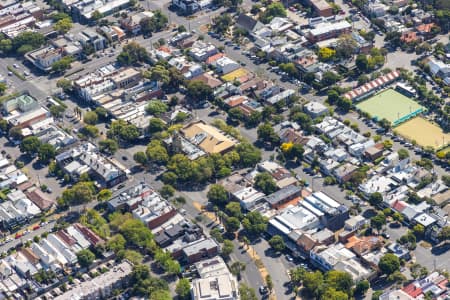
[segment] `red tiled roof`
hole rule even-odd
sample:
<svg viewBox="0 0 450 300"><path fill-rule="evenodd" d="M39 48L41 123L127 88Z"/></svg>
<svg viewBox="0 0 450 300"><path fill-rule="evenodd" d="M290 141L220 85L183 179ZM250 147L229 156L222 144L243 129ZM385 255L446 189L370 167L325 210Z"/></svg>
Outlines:
<svg viewBox="0 0 450 300"><path fill-rule="evenodd" d="M225 56L225 54L223 53L218 53L214 55L209 57L208 59L207 57L206 64L210 64Z"/></svg>
<svg viewBox="0 0 450 300"><path fill-rule="evenodd" d="M237 96L239 97L235 97L227 99L226 104L230 107L235 107L241 104L247 100L248 99L244 96Z"/></svg>
<svg viewBox="0 0 450 300"><path fill-rule="evenodd" d="M392 207L399 212L403 211L406 207L407 206L405 202L397 200L397 202L396 200Z"/></svg>
<svg viewBox="0 0 450 300"><path fill-rule="evenodd" d="M203 73L203 74L197 76L192 79L192 80L196 80L201 81L213 89L221 85L223 83L220 80L207 73Z"/></svg>
<svg viewBox="0 0 450 300"><path fill-rule="evenodd" d="M433 23L429 23L427 24L422 24L416 27L416 28L419 32L423 32L427 33L431 32L431 29L436 25Z"/></svg>
<svg viewBox="0 0 450 300"><path fill-rule="evenodd" d="M51 208L51 206L55 204L55 200L51 199L39 189L35 188L33 191L29 191L25 193L28 198L42 210L46 210L50 208Z"/></svg>
<svg viewBox="0 0 450 300"><path fill-rule="evenodd" d="M79 223L75 223L74 225L77 230L95 247L97 244L101 244L104 243L103 239L102 239L90 229L83 225Z"/></svg>
<svg viewBox="0 0 450 300"><path fill-rule="evenodd" d="M418 38L416 32L404 32L401 37L401 39L402 41L407 43L412 42L418 40Z"/></svg>
<svg viewBox="0 0 450 300"><path fill-rule="evenodd" d="M419 287L418 287L412 283L403 288L402 290L410 296L414 298L415 298L422 294L422 289Z"/></svg>

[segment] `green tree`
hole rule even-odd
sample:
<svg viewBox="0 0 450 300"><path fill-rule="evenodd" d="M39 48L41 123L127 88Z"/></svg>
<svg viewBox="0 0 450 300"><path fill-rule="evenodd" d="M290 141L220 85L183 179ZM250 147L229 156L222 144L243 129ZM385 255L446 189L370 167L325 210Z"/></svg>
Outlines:
<svg viewBox="0 0 450 300"><path fill-rule="evenodd" d="M57 12L55 13L50 16L53 21L56 22L57 22L64 19L70 19L68 20L72 21L71 16L63 12Z"/></svg>
<svg viewBox="0 0 450 300"><path fill-rule="evenodd" d="M242 214L241 207L239 202L229 202L225 207L225 211L228 216L238 218L236 219L240 219L242 218Z"/></svg>
<svg viewBox="0 0 450 300"><path fill-rule="evenodd" d="M265 194L267 195L271 194L277 190L277 186L273 178L269 173L265 172L261 172L255 176L255 182L254 186Z"/></svg>
<svg viewBox="0 0 450 300"><path fill-rule="evenodd" d="M0 119L0 130L4 133L8 131L8 122L4 119Z"/></svg>
<svg viewBox="0 0 450 300"><path fill-rule="evenodd" d="M386 218L384 214L382 213L378 213L378 214L370 219L370 221L371 227L376 228L378 232L379 232L386 223Z"/></svg>
<svg viewBox="0 0 450 300"><path fill-rule="evenodd" d="M337 74L331 71L327 71L323 73L321 81L322 86L330 86L334 84L339 81L341 77Z"/></svg>
<svg viewBox="0 0 450 300"><path fill-rule="evenodd" d="M368 59L366 55L364 54L359 54L356 59L355 62L355 63L357 67L360 71L365 72L368 70Z"/></svg>
<svg viewBox="0 0 450 300"><path fill-rule="evenodd" d="M409 153L406 149L402 148L398 150L399 159L401 160L405 159L409 157Z"/></svg>
<svg viewBox="0 0 450 300"><path fill-rule="evenodd" d="M36 154L38 151L41 145L41 143L37 137L33 136L29 136L24 138L19 146L20 151L28 155Z"/></svg>
<svg viewBox="0 0 450 300"><path fill-rule="evenodd" d="M113 155L118 149L119 147L118 142L112 139L104 139L106 140L101 140L99 143L99 150L104 153L111 155Z"/></svg>
<svg viewBox="0 0 450 300"><path fill-rule="evenodd" d="M80 129L80 133L88 138L96 138L99 134L99 130L96 126L92 125L86 125Z"/></svg>
<svg viewBox="0 0 450 300"><path fill-rule="evenodd" d="M335 51L336 49L336 55L341 58L347 59L352 57L353 53L355 53L357 49L357 45L356 41L352 38L352 36L348 34L345 34L340 36L336 44Z"/></svg>
<svg viewBox="0 0 450 300"><path fill-rule="evenodd" d="M443 241L447 241L450 240L450 226L446 226L442 228L438 235L439 240Z"/></svg>
<svg viewBox="0 0 450 300"><path fill-rule="evenodd" d="M95 199L95 188L91 182L78 182L70 188L63 191L61 198L62 204L71 205L77 205L86 203L90 202Z"/></svg>
<svg viewBox="0 0 450 300"><path fill-rule="evenodd" d="M98 10L94 10L96 11L92 12L91 17L92 20L97 21L104 17L102 13L101 14Z"/></svg>
<svg viewBox="0 0 450 300"><path fill-rule="evenodd" d="M144 153L146 152L138 151L133 156L134 161L143 166L145 166L148 162L147 155Z"/></svg>
<svg viewBox="0 0 450 300"><path fill-rule="evenodd" d="M265 123L260 125L257 130L258 139L262 141L271 143L275 144L279 142L279 137L275 132L271 124L267 122Z"/></svg>
<svg viewBox="0 0 450 300"><path fill-rule="evenodd" d="M58 88L59 87L62 88L64 92L69 92L71 91L73 87L72 85L72 81L68 80L69 79L61 78L63 79L59 79L56 84Z"/></svg>
<svg viewBox="0 0 450 300"><path fill-rule="evenodd" d="M225 204L228 200L228 194L224 187L222 185L216 184L212 184L214 185L211 185L209 190L207 194L207 197L208 201L216 205L221 205Z"/></svg>
<svg viewBox="0 0 450 300"><path fill-rule="evenodd" d="M149 122L148 129L149 133L153 134L156 133L163 131L166 129L166 123L162 120L158 118L151 118Z"/></svg>
<svg viewBox="0 0 450 300"><path fill-rule="evenodd" d="M294 77L298 77L299 76L299 72L297 68L294 64L295 63L281 63L279 66L280 70L287 73L290 76Z"/></svg>
<svg viewBox="0 0 450 300"><path fill-rule="evenodd" d="M45 42L45 37L41 34L37 32L29 31L24 31L13 38L11 50L12 50L22 55L34 49L36 49L42 46Z"/></svg>
<svg viewBox="0 0 450 300"><path fill-rule="evenodd" d="M239 155L239 162L240 166L244 167L254 167L261 159L261 154L260 150L256 148L251 144L247 142L242 142L236 146L236 151Z"/></svg>
<svg viewBox="0 0 450 300"><path fill-rule="evenodd" d="M239 287L239 293L241 297L241 300L255 300L259 299L257 297L254 289L242 283Z"/></svg>
<svg viewBox="0 0 450 300"><path fill-rule="evenodd" d="M49 109L50 112L52 116L59 119L62 118L65 111L65 108L63 106L59 105L51 105Z"/></svg>
<svg viewBox="0 0 450 300"><path fill-rule="evenodd" d="M246 267L246 264L239 261L235 261L230 267L230 270L232 274L238 278L239 281L241 274L245 269Z"/></svg>
<svg viewBox="0 0 450 300"><path fill-rule="evenodd" d="M121 53L118 55L117 60L120 64L125 65L130 65L138 63L147 62L149 57L148 53L145 48L141 46L137 43L135 42L131 42L124 46Z"/></svg>
<svg viewBox="0 0 450 300"><path fill-rule="evenodd" d="M335 270L331 270L326 274L325 279L325 281L328 287L330 287L336 290L336 291L340 291L343 292L349 296L351 296L352 288L354 286L354 282L350 274L346 272Z"/></svg>
<svg viewBox="0 0 450 300"><path fill-rule="evenodd" d="M170 293L170 291L166 290L157 290L150 294L150 296L149 300L171 300L173 299Z"/></svg>
<svg viewBox="0 0 450 300"><path fill-rule="evenodd" d="M332 49L327 47L322 47L324 48L320 48L318 52L319 59L322 61L328 61L332 60L335 56L336 55L336 51Z"/></svg>
<svg viewBox="0 0 450 300"><path fill-rule="evenodd" d="M240 222L238 218L234 217L229 217L225 219L225 224L224 224L227 231L228 232L233 233L239 230L240 224Z"/></svg>
<svg viewBox="0 0 450 300"><path fill-rule="evenodd" d="M383 274L390 275L399 270L400 266L400 261L398 257L391 253L386 253L380 260L378 266Z"/></svg>
<svg viewBox="0 0 450 300"><path fill-rule="evenodd" d="M285 248L285 244L283 238L279 235L275 235L269 240L269 244L275 251L279 252L284 250Z"/></svg>
<svg viewBox="0 0 450 300"><path fill-rule="evenodd" d="M349 298L349 296L345 293L341 291L339 291L333 288L327 288L325 291L324 296L323 294L322 299L337 300L348 300Z"/></svg>
<svg viewBox="0 0 450 300"><path fill-rule="evenodd" d="M93 125L97 124L98 120L98 116L95 111L89 111L85 113L83 119L84 123L91 125Z"/></svg>
<svg viewBox="0 0 450 300"><path fill-rule="evenodd" d="M174 189L171 185L165 184L161 189L159 192L164 198L168 198L173 197L173 196L175 193L175 187Z"/></svg>
<svg viewBox="0 0 450 300"><path fill-rule="evenodd" d="M169 83L171 78L170 76L170 72L165 66L161 64L157 64L152 68L150 73L149 76L145 76L147 77L151 80L160 82L164 84L168 84Z"/></svg>
<svg viewBox="0 0 450 300"><path fill-rule="evenodd" d="M257 211L252 211L248 213L247 213L243 220L242 219L242 224L245 230L251 235L258 235L266 231L268 222L267 218Z"/></svg>
<svg viewBox="0 0 450 300"><path fill-rule="evenodd" d="M180 299L190 299L190 288L191 288L189 280L186 278L181 278L178 282L175 290L177 294Z"/></svg>
<svg viewBox="0 0 450 300"><path fill-rule="evenodd" d="M315 297L313 298L319 299L320 294L324 284L324 280L323 275L320 271L316 271L314 272L308 272L304 274L303 281L303 285L305 293L310 297Z"/></svg>
<svg viewBox="0 0 450 300"><path fill-rule="evenodd" d="M129 124L126 122L122 120L116 120L118 121L113 121L111 124L110 129L107 133L108 138L112 138L127 142L134 142L140 135L139 129L134 125L133 124Z"/></svg>
<svg viewBox="0 0 450 300"><path fill-rule="evenodd" d="M112 196L112 194L111 190L107 189L101 189L97 195L97 199L100 201L105 201L109 200Z"/></svg>
<svg viewBox="0 0 450 300"><path fill-rule="evenodd" d="M267 6L265 11L260 16L260 21L266 24L270 22L274 17L286 17L287 13L285 8L283 4L279 2L276 2L272 3Z"/></svg>
<svg viewBox="0 0 450 300"><path fill-rule="evenodd" d="M228 258L231 253L232 253L234 249L234 245L233 242L227 239L225 241L224 239L223 245L221 251L222 256L225 256L223 257Z"/></svg>
<svg viewBox="0 0 450 300"><path fill-rule="evenodd" d="M367 292L370 287L369 281L365 280L360 280L356 285L354 293L359 296L363 296Z"/></svg>
<svg viewBox="0 0 450 300"><path fill-rule="evenodd" d="M95 255L88 249L84 249L80 251L77 254L78 263L79 263L81 267L86 268L84 267L89 267L93 262L95 259Z"/></svg>
<svg viewBox="0 0 450 300"><path fill-rule="evenodd" d="M11 51L13 47L12 44L12 40L8 39L2 39L4 40L0 40L0 51L2 51L2 53L7 53Z"/></svg>
<svg viewBox="0 0 450 300"><path fill-rule="evenodd" d="M151 100L145 108L147 113L157 116L159 116L168 111L168 106L164 103L162 101L156 100Z"/></svg>
<svg viewBox="0 0 450 300"><path fill-rule="evenodd" d="M383 198L382 194L378 192L373 192L369 197L369 203L373 206L378 206L383 202Z"/></svg>
<svg viewBox="0 0 450 300"><path fill-rule="evenodd" d="M16 140L21 140L23 137L22 133L22 129L19 127L18 127L14 126L16 127L11 127L8 132L8 135L11 139Z"/></svg>
<svg viewBox="0 0 450 300"><path fill-rule="evenodd" d="M58 20L53 27L54 27L55 30L62 34L64 34L68 32L73 26L73 24L71 18L64 18L59 20Z"/></svg>
<svg viewBox="0 0 450 300"><path fill-rule="evenodd" d="M146 149L146 155L149 162L152 163L159 165L165 165L169 159L169 156L166 149L159 140L152 140L148 145Z"/></svg>
<svg viewBox="0 0 450 300"><path fill-rule="evenodd" d="M272 293L274 286L272 279L270 275L271 274L267 274L265 278L266 285L268 290L269 290L269 293Z"/></svg>
<svg viewBox="0 0 450 300"><path fill-rule="evenodd" d="M5 91L6 91L8 87L6 83L2 82L0 82L0 94L3 95Z"/></svg>
<svg viewBox="0 0 450 300"><path fill-rule="evenodd" d="M54 159L56 155L56 151L53 145L49 144L43 144L39 146L38 153L38 157L41 162L45 164L49 163L51 161L50 160Z"/></svg>
<svg viewBox="0 0 450 300"><path fill-rule="evenodd" d="M221 14L217 16L212 20L213 27L214 32L221 34L225 33L229 28L232 25L233 21L232 16L231 18L230 14L224 13L226 14Z"/></svg>
<svg viewBox="0 0 450 300"><path fill-rule="evenodd" d="M117 253L120 251L125 250L126 241L122 235L120 234L116 234L109 239L107 243L107 249L108 249L116 253Z"/></svg>
<svg viewBox="0 0 450 300"><path fill-rule="evenodd" d="M74 60L72 56L65 56L58 61L54 62L51 67L52 72L58 73L62 73L71 67L71 64Z"/></svg>
<svg viewBox="0 0 450 300"><path fill-rule="evenodd" d="M213 92L210 86L209 86L203 82L198 80L191 80L187 85L187 96L191 99L197 103L199 103L212 99L213 93Z"/></svg>

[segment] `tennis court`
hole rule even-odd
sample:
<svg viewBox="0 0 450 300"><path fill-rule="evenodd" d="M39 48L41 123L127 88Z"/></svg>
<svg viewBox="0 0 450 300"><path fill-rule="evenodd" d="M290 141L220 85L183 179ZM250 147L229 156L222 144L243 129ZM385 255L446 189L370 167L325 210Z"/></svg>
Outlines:
<svg viewBox="0 0 450 300"><path fill-rule="evenodd" d="M374 118L380 120L384 118L391 122L392 125L395 126L421 113L425 108L416 102L392 89L388 89L356 105L357 108L370 114Z"/></svg>
<svg viewBox="0 0 450 300"><path fill-rule="evenodd" d="M402 124L395 128L395 131L399 134L410 140L415 140L417 144L423 147L430 146L434 148L434 149L438 149L450 143L450 133L444 133L442 129L438 126L420 117L416 117Z"/></svg>
<svg viewBox="0 0 450 300"><path fill-rule="evenodd" d="M240 78L247 75L248 73L248 71L247 70L243 68L240 68L227 74L222 76L221 78L225 81L230 82L230 81L239 80L239 78Z"/></svg>

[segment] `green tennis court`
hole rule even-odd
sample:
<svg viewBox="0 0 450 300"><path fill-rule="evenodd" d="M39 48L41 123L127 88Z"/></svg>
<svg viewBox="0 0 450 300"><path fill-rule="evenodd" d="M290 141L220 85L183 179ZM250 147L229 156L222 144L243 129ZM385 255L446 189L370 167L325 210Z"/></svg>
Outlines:
<svg viewBox="0 0 450 300"><path fill-rule="evenodd" d="M380 120L384 118L391 122L393 126L397 125L421 113L425 108L416 102L392 89L388 89L356 105L357 108L370 114L374 118Z"/></svg>

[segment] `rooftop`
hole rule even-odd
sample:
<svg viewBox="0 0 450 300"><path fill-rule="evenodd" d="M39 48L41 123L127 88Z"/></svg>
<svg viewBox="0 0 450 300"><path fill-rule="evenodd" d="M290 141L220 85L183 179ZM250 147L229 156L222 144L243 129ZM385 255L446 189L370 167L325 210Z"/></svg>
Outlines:
<svg viewBox="0 0 450 300"><path fill-rule="evenodd" d="M229 150L234 147L238 143L234 139L225 135L217 129L207 124L200 120L196 122L190 123L180 130L186 138L190 139L191 142L199 147L206 152L210 154L217 153L223 153Z"/></svg>

